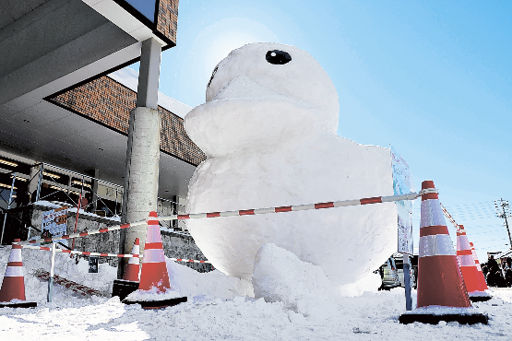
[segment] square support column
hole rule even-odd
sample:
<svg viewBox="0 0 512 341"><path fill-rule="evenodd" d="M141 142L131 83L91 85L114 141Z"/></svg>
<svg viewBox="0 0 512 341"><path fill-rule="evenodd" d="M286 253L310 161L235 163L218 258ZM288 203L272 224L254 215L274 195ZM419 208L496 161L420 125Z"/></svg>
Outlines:
<svg viewBox="0 0 512 341"><path fill-rule="evenodd" d="M123 223L134 222L147 219L149 212L157 210L157 202L159 178L160 143L160 131L161 121L158 109L158 86L159 80L161 47L157 41L151 38L142 43L137 96L137 108L131 111L130 116L127 147L122 219ZM121 231L120 248L120 253L130 253L136 237L140 239L140 252L142 253L146 238L146 225ZM122 261L118 269L118 277L122 278L126 262Z"/></svg>

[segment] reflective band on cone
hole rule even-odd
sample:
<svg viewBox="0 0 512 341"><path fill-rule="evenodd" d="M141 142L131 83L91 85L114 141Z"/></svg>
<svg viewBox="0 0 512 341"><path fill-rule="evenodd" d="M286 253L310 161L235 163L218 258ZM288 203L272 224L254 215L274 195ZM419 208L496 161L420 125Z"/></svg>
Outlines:
<svg viewBox="0 0 512 341"><path fill-rule="evenodd" d="M164 292L170 288L169 276L167 270L161 239L159 222L154 218L157 218L157 212L150 212L148 222L146 243L144 249L144 256L142 264L142 268L140 278L139 289L146 290L150 290L154 287L156 287L158 292Z"/></svg>
<svg viewBox="0 0 512 341"><path fill-rule="evenodd" d="M456 256L449 236L448 231L437 193L422 194L420 237L419 253L417 307L439 306L454 307L471 307L471 305L465 285L460 272ZM435 189L433 181L424 181L422 184L422 189Z"/></svg>
<svg viewBox="0 0 512 341"><path fill-rule="evenodd" d="M134 245L132 249L132 255L135 257L129 258L129 259L125 273L123 279L125 280L138 282L139 280L139 272L140 268L139 263L139 255L140 251L139 242L139 238L136 238Z"/></svg>
<svg viewBox="0 0 512 341"><path fill-rule="evenodd" d="M9 302L16 299L17 300L26 301L25 290L23 268L21 253L21 245L13 244L9 257L5 274L0 291L0 302ZM19 239L15 239L14 242L19 242Z"/></svg>

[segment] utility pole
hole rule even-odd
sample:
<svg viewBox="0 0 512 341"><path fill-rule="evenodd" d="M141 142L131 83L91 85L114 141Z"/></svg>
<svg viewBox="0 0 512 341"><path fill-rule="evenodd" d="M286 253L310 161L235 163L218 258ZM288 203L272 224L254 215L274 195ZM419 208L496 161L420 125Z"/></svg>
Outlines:
<svg viewBox="0 0 512 341"><path fill-rule="evenodd" d="M501 198L502 199L494 201L495 206L497 214L497 217L500 218L504 219L505 226L507 230L509 239L509 245L512 250L512 239L509 227L507 214L511 215L510 214L510 206L508 201Z"/></svg>

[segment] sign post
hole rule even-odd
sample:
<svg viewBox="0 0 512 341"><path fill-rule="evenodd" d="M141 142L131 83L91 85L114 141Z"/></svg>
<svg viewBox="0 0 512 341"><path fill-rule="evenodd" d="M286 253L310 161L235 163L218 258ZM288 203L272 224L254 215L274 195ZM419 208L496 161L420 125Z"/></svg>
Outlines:
<svg viewBox="0 0 512 341"><path fill-rule="evenodd" d="M409 201L396 201L398 219L397 224L398 243L397 251L402 254L403 260L403 273L405 293L406 303L406 310L412 310L411 283L411 267L410 258L413 254L413 240L412 217L412 203ZM394 193L396 195L404 194L411 191L410 176L409 167L403 158L401 158L392 148L391 152L392 156L393 181Z"/></svg>
<svg viewBox="0 0 512 341"><path fill-rule="evenodd" d="M52 300L53 281L54 277L55 258L56 250L56 244L54 241L52 244L52 248L50 262L50 273L48 281L48 287L47 302L51 302Z"/></svg>

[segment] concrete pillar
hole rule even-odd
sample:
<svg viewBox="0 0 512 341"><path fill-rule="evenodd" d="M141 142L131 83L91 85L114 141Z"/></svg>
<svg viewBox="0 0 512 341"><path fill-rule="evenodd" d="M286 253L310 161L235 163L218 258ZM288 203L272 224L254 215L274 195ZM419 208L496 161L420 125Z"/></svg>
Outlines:
<svg viewBox="0 0 512 341"><path fill-rule="evenodd" d="M35 165L30 168L29 178L30 177L27 187L27 194L29 197L29 202L31 202L35 201L35 194L37 191L39 183L40 177L40 169L41 169L40 165Z"/></svg>
<svg viewBox="0 0 512 341"><path fill-rule="evenodd" d="M30 179L29 179L27 187L28 194L32 199L32 193L34 193L37 189L39 177L38 178L39 169L39 165L31 166L29 175Z"/></svg>
<svg viewBox="0 0 512 341"><path fill-rule="evenodd" d="M186 202L186 198L181 196L176 196L177 215L178 214L186 214L185 208ZM177 223L177 228L183 231L187 230L186 220L178 220Z"/></svg>
<svg viewBox="0 0 512 341"><path fill-rule="evenodd" d="M130 116L127 147L122 222L133 222L147 219L149 212L157 209L158 183L159 177L160 141L160 129L161 123L159 113L157 109L158 103L158 89L161 47L155 39L148 39L142 43L137 100L137 108L131 111ZM128 229L121 232L120 253L130 253L136 237L140 239L140 248L142 253L146 238L146 225ZM122 278L127 260L123 260L123 265L118 267L118 277Z"/></svg>

